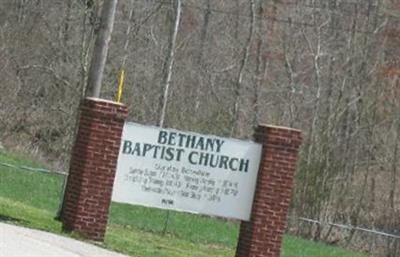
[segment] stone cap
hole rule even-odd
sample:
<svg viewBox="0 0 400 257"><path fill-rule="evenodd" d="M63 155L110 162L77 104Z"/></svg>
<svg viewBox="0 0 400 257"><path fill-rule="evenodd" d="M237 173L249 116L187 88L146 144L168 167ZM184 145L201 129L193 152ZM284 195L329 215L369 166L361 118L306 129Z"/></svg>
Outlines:
<svg viewBox="0 0 400 257"><path fill-rule="evenodd" d="M101 102L109 104L118 105L125 106L125 104L109 100L100 98L92 97L86 97L84 98L91 101L100 102Z"/></svg>
<svg viewBox="0 0 400 257"><path fill-rule="evenodd" d="M258 127L265 128L278 129L290 131L302 133L302 131L298 129L282 126L279 126L268 124L259 124Z"/></svg>

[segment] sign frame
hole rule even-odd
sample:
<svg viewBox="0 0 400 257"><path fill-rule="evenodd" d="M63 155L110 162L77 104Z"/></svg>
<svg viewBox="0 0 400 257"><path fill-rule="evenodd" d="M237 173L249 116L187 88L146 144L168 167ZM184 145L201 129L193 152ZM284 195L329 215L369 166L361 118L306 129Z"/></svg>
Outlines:
<svg viewBox="0 0 400 257"><path fill-rule="evenodd" d="M147 126L127 121L124 126L113 190L112 201L117 202L178 211L249 221L250 217L257 180L262 150L262 145L255 142L182 131L152 126Z"/></svg>

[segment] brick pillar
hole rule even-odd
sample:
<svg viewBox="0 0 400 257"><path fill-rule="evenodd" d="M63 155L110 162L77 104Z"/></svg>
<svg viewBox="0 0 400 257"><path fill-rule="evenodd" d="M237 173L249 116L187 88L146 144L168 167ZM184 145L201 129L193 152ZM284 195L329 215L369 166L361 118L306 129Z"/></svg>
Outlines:
<svg viewBox="0 0 400 257"><path fill-rule="evenodd" d="M128 113L127 106L109 101L93 98L85 98L80 107L80 116L78 132L71 156L69 175L65 191L64 200L60 215L60 219L63 224L63 229L67 231L74 231L89 239L97 241L103 241L106 229L114 179L115 175L123 125Z"/></svg>
<svg viewBox="0 0 400 257"><path fill-rule="evenodd" d="M302 139L300 131L287 128L261 125L255 131L255 140L263 145L263 149L251 217L250 221L241 223L240 233L237 248L236 257L279 257L284 233L287 222L289 208L295 173L299 147L301 143Z"/></svg>

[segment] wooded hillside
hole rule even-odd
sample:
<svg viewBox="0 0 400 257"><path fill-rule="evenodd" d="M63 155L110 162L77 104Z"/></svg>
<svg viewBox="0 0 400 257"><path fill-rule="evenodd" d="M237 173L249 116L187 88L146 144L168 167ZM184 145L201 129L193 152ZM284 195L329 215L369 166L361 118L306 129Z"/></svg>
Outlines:
<svg viewBox="0 0 400 257"><path fill-rule="evenodd" d="M126 69L126 83L122 101L130 107L130 120L146 124L159 124L166 103L164 122L167 127L241 138L251 138L254 126L264 123L294 127L303 130L305 137L299 164L290 229L294 232L335 243L341 243L384 253L388 256L400 256L400 240L353 231L341 230L325 224L331 222L378 230L400 236L400 2L395 0L183 0L180 9L177 0L121 0L118 5L114 31L101 96L111 100L115 97L120 68ZM97 32L102 0L1 0L0 6L0 141L7 147L41 155L66 167L74 134L78 105L84 93L95 36ZM311 226L297 217L319 220L323 224Z"/></svg>

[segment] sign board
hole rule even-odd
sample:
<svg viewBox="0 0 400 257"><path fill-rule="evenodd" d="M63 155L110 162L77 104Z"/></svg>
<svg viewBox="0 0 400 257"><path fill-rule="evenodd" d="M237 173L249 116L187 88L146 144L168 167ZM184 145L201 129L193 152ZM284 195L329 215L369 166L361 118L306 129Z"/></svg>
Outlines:
<svg viewBox="0 0 400 257"><path fill-rule="evenodd" d="M169 129L145 126L133 123L126 123L124 127L113 192L112 200L116 202L135 204L166 209L233 218L244 220L249 220L252 206L261 153L261 145L248 141L243 141Z"/></svg>

